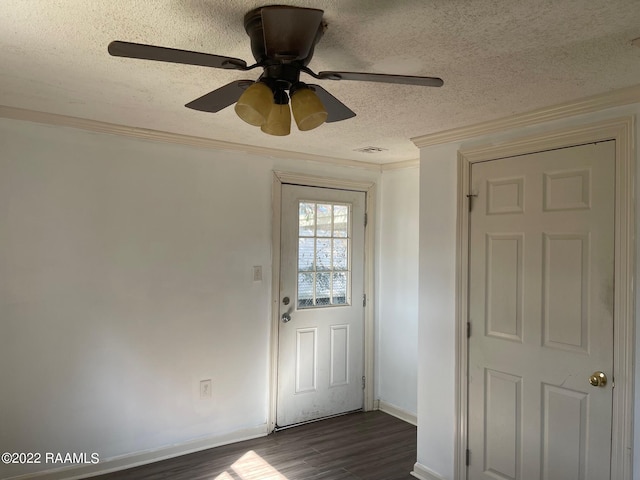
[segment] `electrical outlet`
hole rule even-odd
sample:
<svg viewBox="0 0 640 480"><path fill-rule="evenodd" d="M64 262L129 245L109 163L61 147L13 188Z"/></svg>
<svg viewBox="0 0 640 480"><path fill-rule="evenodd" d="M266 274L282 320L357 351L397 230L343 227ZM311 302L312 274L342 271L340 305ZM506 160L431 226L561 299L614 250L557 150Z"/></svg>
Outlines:
<svg viewBox="0 0 640 480"><path fill-rule="evenodd" d="M253 269L253 280L254 282L258 282L262 281L262 266L254 266Z"/></svg>
<svg viewBox="0 0 640 480"><path fill-rule="evenodd" d="M212 397L212 393L211 391L212 387L212 383L211 379L200 380L200 398L203 399L207 399Z"/></svg>

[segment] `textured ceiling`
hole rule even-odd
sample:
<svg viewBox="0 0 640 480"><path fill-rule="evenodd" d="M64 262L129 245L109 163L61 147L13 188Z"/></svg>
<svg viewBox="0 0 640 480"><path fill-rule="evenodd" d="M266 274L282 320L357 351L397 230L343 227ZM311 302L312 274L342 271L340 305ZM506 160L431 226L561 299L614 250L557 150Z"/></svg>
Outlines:
<svg viewBox="0 0 640 480"><path fill-rule="evenodd" d="M409 138L515 114L640 83L640 48L631 45L631 40L640 36L640 0L377 0L285 1L276 2L324 9L328 28L309 66L315 71L342 70L438 76L445 80L444 88L435 88L326 80L318 82L358 114L355 118L323 126L307 133L293 128L288 137L271 137L239 120L231 107L217 114L189 110L182 105L233 80L258 78L259 70L242 72L110 57L106 45L115 39L238 57L253 63L243 23L244 12L267 3L250 0L217 1L211 0L2 0L0 19L0 105L9 106L238 143L371 162L385 163L418 158L418 151ZM388 149L381 153L369 154L353 151L369 145Z"/></svg>

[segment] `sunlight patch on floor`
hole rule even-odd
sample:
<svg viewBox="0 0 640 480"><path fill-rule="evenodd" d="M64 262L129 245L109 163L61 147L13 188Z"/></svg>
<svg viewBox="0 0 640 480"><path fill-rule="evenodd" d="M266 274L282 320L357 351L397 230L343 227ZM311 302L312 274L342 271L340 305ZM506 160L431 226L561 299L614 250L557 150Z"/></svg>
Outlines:
<svg viewBox="0 0 640 480"><path fill-rule="evenodd" d="M234 480L232 476L227 472L226 471L221 474L215 477L213 480Z"/></svg>
<svg viewBox="0 0 640 480"><path fill-rule="evenodd" d="M282 474L254 451L251 449L230 466L235 475L231 475L227 470L212 480L234 480L238 477L242 480L289 480Z"/></svg>

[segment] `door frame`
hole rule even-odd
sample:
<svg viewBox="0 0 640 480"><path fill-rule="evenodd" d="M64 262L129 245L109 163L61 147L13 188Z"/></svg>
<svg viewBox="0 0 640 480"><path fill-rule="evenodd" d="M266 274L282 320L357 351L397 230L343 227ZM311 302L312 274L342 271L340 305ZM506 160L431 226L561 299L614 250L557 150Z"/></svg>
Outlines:
<svg viewBox="0 0 640 480"><path fill-rule="evenodd" d="M614 294L614 355L613 368L615 383L613 398L611 458L611 480L632 480L633 446L632 442L633 428L634 355L635 257L635 188L634 117L628 116L521 138L496 145L489 145L460 150L458 154L456 288L456 361L455 372L456 426L454 460L454 479L461 480L467 479L466 459L468 418L468 391L467 387L468 365L468 349L467 326L468 318L469 222L468 198L471 166L475 163L607 140L616 140L615 163L615 239L614 280L616 288Z"/></svg>
<svg viewBox="0 0 640 480"><path fill-rule="evenodd" d="M366 379L364 390L364 411L374 410L374 278L374 247L375 233L376 183L369 181L356 181L286 172L274 171L272 185L272 280L269 391L268 432L275 430L278 386L278 360L280 285L280 254L282 185L285 184L365 192L365 212L367 219L364 242L364 292L366 296L366 304L364 308L364 375Z"/></svg>

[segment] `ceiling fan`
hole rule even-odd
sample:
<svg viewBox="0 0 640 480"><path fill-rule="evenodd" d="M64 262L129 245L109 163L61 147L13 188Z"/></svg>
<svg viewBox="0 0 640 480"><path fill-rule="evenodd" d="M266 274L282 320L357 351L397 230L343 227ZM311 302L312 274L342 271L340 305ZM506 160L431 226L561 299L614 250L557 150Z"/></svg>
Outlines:
<svg viewBox="0 0 640 480"><path fill-rule="evenodd" d="M323 35L327 25L323 20L323 11L319 9L274 5L261 7L250 11L244 17L245 29L250 38L252 54L257 62L250 66L242 59L224 56L114 40L108 47L108 52L114 56L245 71L260 67L264 71L257 80L236 80L186 104L187 108L207 112L217 112L235 103L235 110L239 117L251 125L260 126L265 133L276 135L286 135L290 133L291 115L288 104L291 98L291 109L298 128L303 131L310 130L326 122L342 121L355 116L354 112L319 85L300 82L300 74L304 73L318 80L352 80L436 87L443 86L442 78L339 71L324 71L316 73L307 67L313 55L315 46Z"/></svg>

